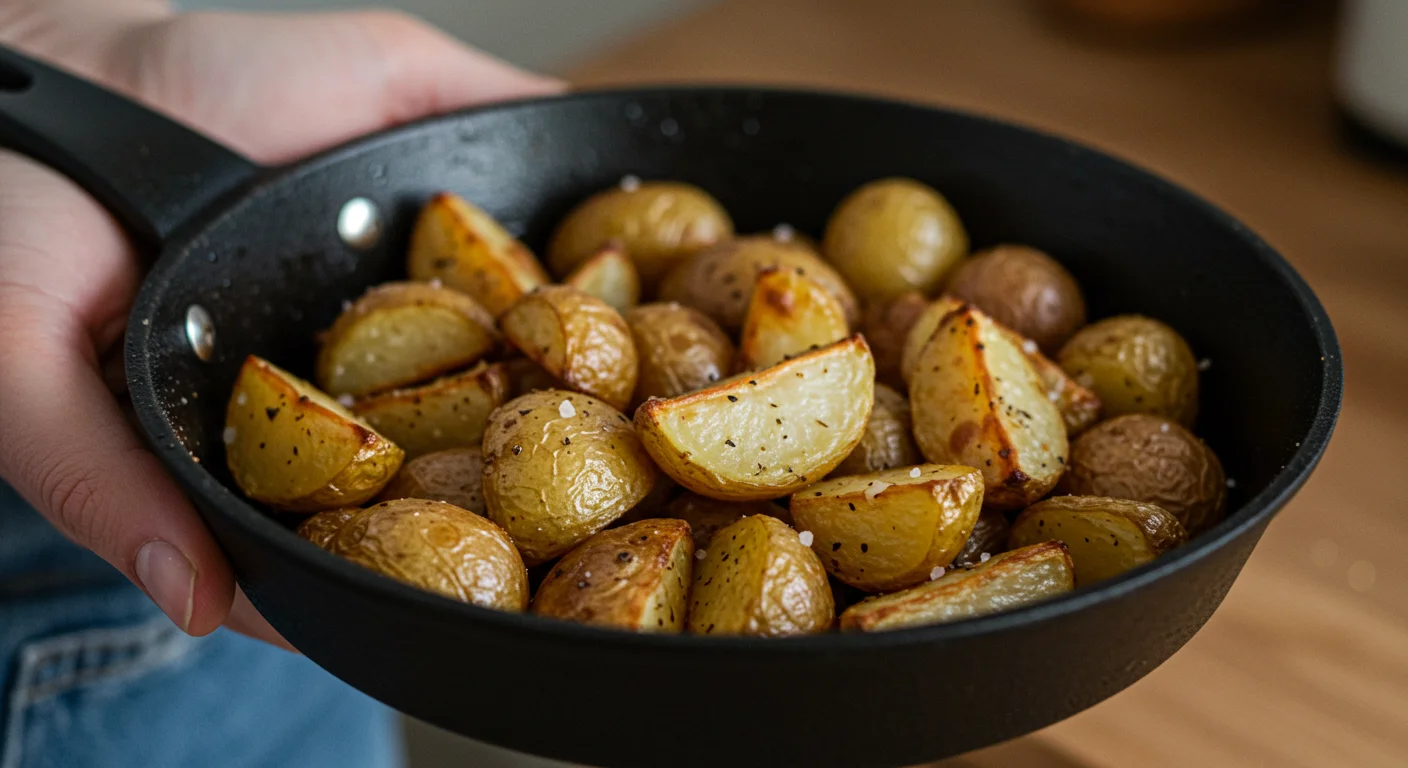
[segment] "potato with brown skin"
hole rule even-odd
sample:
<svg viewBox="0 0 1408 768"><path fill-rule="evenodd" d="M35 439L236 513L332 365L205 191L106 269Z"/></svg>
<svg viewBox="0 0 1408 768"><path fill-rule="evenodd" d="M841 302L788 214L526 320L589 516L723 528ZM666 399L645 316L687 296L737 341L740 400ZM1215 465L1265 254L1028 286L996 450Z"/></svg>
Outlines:
<svg viewBox="0 0 1408 768"><path fill-rule="evenodd" d="M980 515L963 547L953 561L953 565L974 565L980 563L984 554L991 556L1006 551L1010 525L1005 514L995 510L985 510Z"/></svg>
<svg viewBox="0 0 1408 768"><path fill-rule="evenodd" d="M317 513L305 519L296 530L297 535L321 548L330 550L332 541L344 525L363 510L357 507L345 507L325 511Z"/></svg>
<svg viewBox="0 0 1408 768"><path fill-rule="evenodd" d="M1113 497L1155 504L1176 516L1192 537L1220 522L1226 512L1226 476L1218 458L1204 442L1172 420L1144 414L1130 414L1101 423L1073 442L1067 471L1059 487L1072 495Z"/></svg>
<svg viewBox="0 0 1408 768"><path fill-rule="evenodd" d="M359 513L343 525L331 542L330 551L355 563L418 588L467 603L512 612L524 611L528 605L529 589L526 567L506 532L484 518L445 502L411 499L384 502Z"/></svg>
<svg viewBox="0 0 1408 768"><path fill-rule="evenodd" d="M822 285L798 270L767 269L763 271L755 282L742 329L735 367L738 371L757 370L772 366L790 357L846 338L850 333L844 309L836 298Z"/></svg>
<svg viewBox="0 0 1408 768"><path fill-rule="evenodd" d="M604 302L573 288L562 286L547 286L529 293L502 316L500 324L505 336L526 356L567 387L602 400L619 410L629 406L638 375L638 357L630 330L619 313Z"/></svg>
<svg viewBox="0 0 1408 768"><path fill-rule="evenodd" d="M1079 286L1074 278L1059 262L1040 250L1022 245L999 245L979 253L967 260L955 271L946 289L949 294L978 307L995 320L1024 337L1033 340L1045 354L1055 355L1061 347L1086 321L1086 305Z"/></svg>
<svg viewBox="0 0 1408 768"><path fill-rule="evenodd" d="M1078 496L1056 496L1029 507L1012 523L1008 544L1015 549L1046 541L1062 541L1067 547L1074 565L1076 586L1084 586L1109 578L1149 562L1165 552L1187 542L1187 533L1174 516L1156 505L1122 499Z"/></svg>
<svg viewBox="0 0 1408 768"><path fill-rule="evenodd" d="M848 608L840 617L841 630L885 631L954 621L1007 611L1060 596L1074 589L1073 563L1064 546L1058 542L1047 542L1000 554L978 564L947 569L939 578L900 592L869 598Z"/></svg>
<svg viewBox="0 0 1408 768"><path fill-rule="evenodd" d="M848 456L830 473L830 477L864 474L902 466L911 466L921 462L922 457L913 439L910 404L907 398L883 384L877 383L874 389L874 402L864 435Z"/></svg>
<svg viewBox="0 0 1408 768"><path fill-rule="evenodd" d="M308 512L359 505L376 495L396 473L404 459L404 451L312 385L251 354L245 362L236 381L227 408L224 438L227 464L237 485L249 498L285 511Z"/></svg>
<svg viewBox="0 0 1408 768"><path fill-rule="evenodd" d="M461 292L428 284L400 282L382 284L371 289L341 314L323 338L317 362L317 381L323 390L335 396L346 394L361 396L427 380L445 372L466 366L498 350L502 343L491 316L477 302Z"/></svg>
<svg viewBox="0 0 1408 768"><path fill-rule="evenodd" d="M696 563L688 620L690 633L771 637L820 633L830 628L834 618L834 600L824 568L813 551L801 542L797 532L778 519L765 514L747 517L719 531L702 559Z"/></svg>
<svg viewBox="0 0 1408 768"><path fill-rule="evenodd" d="M443 192L434 196L421 211L414 228L408 254L408 273L412 279L420 281L438 281L473 298L497 318L523 295L535 288L549 282L549 278L534 255L485 212L452 193Z"/></svg>
<svg viewBox="0 0 1408 768"><path fill-rule="evenodd" d="M733 344L715 322L699 311L674 302L662 302L638 306L627 312L624 318L629 327L637 349L639 374L636 389L636 403L652 397L669 398L693 392L716 383L732 369L735 352Z"/></svg>
<svg viewBox="0 0 1408 768"><path fill-rule="evenodd" d="M660 286L659 300L673 301L698 309L719 324L726 332L735 333L741 328L757 277L766 269L801 269L805 275L822 284L839 301L845 312L847 323L853 325L859 320L859 304L845 280L811 248L800 240L780 240L768 235L752 235L726 241L697 253L682 262L668 274Z"/></svg>
<svg viewBox="0 0 1408 768"><path fill-rule="evenodd" d="M651 493L657 472L626 416L605 403L586 395L560 390L546 390L515 398L491 414L483 445L483 490L487 516L507 531L530 566L558 557L617 519Z"/></svg>
<svg viewBox="0 0 1408 768"><path fill-rule="evenodd" d="M968 236L955 210L936 190L911 179L891 178L871 182L855 190L840 203L828 221L822 247L825 257L846 279L856 293L868 301L884 301L912 289L928 296L940 287L951 272L958 267L968 252Z"/></svg>
<svg viewBox="0 0 1408 768"><path fill-rule="evenodd" d="M613 241L601 248L598 252L581 263L563 280L563 284L580 290L605 302L619 312L624 313L639 303L641 295L641 284L639 275L633 262L619 242Z"/></svg>
<svg viewBox="0 0 1408 768"><path fill-rule="evenodd" d="M352 411L401 447L409 458L453 448L476 446L480 444L489 413L507 400L509 387L506 369L502 364L480 364L472 369L438 379L425 385L376 394L354 402Z"/></svg>
<svg viewBox="0 0 1408 768"><path fill-rule="evenodd" d="M547 389L562 389L567 388L564 384L546 371L540 365L525 357L512 357L504 362L510 386L510 397L517 397L530 392Z"/></svg>
<svg viewBox="0 0 1408 768"><path fill-rule="evenodd" d="M698 548L707 549L717 532L748 516L760 514L769 515L791 525L793 520L787 508L770 501L722 501L691 493L686 493L668 504L662 512L662 517L679 519L688 523L693 533L695 544Z"/></svg>
<svg viewBox="0 0 1408 768"><path fill-rule="evenodd" d="M681 633L687 614L695 547L688 524L681 520L651 519L597 533L560 559L539 587L531 605L533 614L586 624L643 632Z"/></svg>
<svg viewBox="0 0 1408 768"><path fill-rule="evenodd" d="M1145 413L1169 417L1190 428L1197 415L1199 387L1197 361L1186 341L1173 329L1160 321L1137 315L1124 315L1103 320L1081 329L1062 349L1059 356L1060 366L1080 384L1092 390L1102 401L1106 418L1133 413Z"/></svg>
<svg viewBox="0 0 1408 768"><path fill-rule="evenodd" d="M376 499L382 501L409 498L443 501L481 515L486 513L482 487L483 461L480 447L451 449L427 454L408 461Z"/></svg>
<svg viewBox="0 0 1408 768"><path fill-rule="evenodd" d="M648 181L631 186L613 187L599 192L577 206L562 220L552 238L548 251L548 263L556 274L565 275L609 242L618 241L634 262L643 284L650 291L681 260L705 247L727 239L733 235L733 223L721 205L703 189L682 182Z"/></svg>
<svg viewBox="0 0 1408 768"><path fill-rule="evenodd" d="M860 328L872 350L876 363L878 381L901 391L907 388L902 371L903 352L908 334L930 303L923 295L910 290L887 301L867 303Z"/></svg>

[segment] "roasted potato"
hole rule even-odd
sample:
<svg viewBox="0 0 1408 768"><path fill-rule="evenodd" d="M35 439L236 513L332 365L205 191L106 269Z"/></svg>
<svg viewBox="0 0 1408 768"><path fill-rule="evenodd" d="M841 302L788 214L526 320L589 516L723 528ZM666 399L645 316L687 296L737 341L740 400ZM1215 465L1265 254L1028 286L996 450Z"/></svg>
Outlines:
<svg viewBox="0 0 1408 768"><path fill-rule="evenodd" d="M1066 473L1060 484L1062 490L1073 495L1115 497L1154 504L1173 514L1191 536L1210 528L1224 517L1226 506L1226 476L1218 458L1204 442L1172 420L1144 414L1130 414L1101 423L1073 442Z"/></svg>
<svg viewBox="0 0 1408 768"><path fill-rule="evenodd" d="M704 390L676 398L648 400L635 413L635 423L645 448L663 471L684 487L702 495L727 500L779 498L822 478L846 457L863 436L873 401L874 363L862 337L856 337L792 359L767 370L745 374Z"/></svg>
<svg viewBox="0 0 1408 768"><path fill-rule="evenodd" d="M576 622L643 632L681 632L686 620L695 548L688 524L678 519L648 519L593 535L558 561L538 588L531 607L534 614Z"/></svg>
<svg viewBox="0 0 1408 768"><path fill-rule="evenodd" d="M805 275L817 281L835 296L845 311L848 324L854 325L859 319L859 304L845 280L812 249L800 240L780 240L768 235L754 235L729 240L704 250L683 261L668 274L660 286L659 299L673 301L698 309L715 321L727 332L733 333L741 328L757 277L766 269L794 270L801 269Z"/></svg>
<svg viewBox="0 0 1408 768"><path fill-rule="evenodd" d="M422 281L441 281L444 285L467 294L497 318L527 292L550 281L534 255L486 213L452 193L443 192L434 196L422 210L413 230L408 256L408 272L412 279Z"/></svg>
<svg viewBox="0 0 1408 768"><path fill-rule="evenodd" d="M1085 327L1069 340L1059 353L1060 366L1081 385L1093 391L1102 401L1106 418L1132 413L1146 413L1170 418L1191 428L1197 415L1199 386L1197 361L1185 340L1166 324L1144 316L1126 315L1106 319Z"/></svg>
<svg viewBox="0 0 1408 768"><path fill-rule="evenodd" d="M639 303L641 294L640 278L633 262L619 243L613 241L577 266L564 280L564 284L600 299L619 312L624 313Z"/></svg>
<svg viewBox="0 0 1408 768"><path fill-rule="evenodd" d="M770 367L790 357L847 338L849 331L844 309L836 298L821 284L798 270L769 269L762 272L754 285L741 333L736 366L739 371L757 370Z"/></svg>
<svg viewBox="0 0 1408 768"><path fill-rule="evenodd" d="M638 375L637 351L630 330L619 313L601 300L570 287L549 285L528 294L503 315L500 322L505 336L526 356L568 387L601 400L618 409L629 406Z"/></svg>
<svg viewBox="0 0 1408 768"><path fill-rule="evenodd" d="M931 302L921 311L912 324L905 341L901 357L901 374L907 385L918 364L920 356L929 340L942 321L949 315L969 305L949 295L942 295Z"/></svg>
<svg viewBox="0 0 1408 768"><path fill-rule="evenodd" d="M1046 541L1062 541L1067 547L1074 565L1076 586L1084 586L1112 577L1151 561L1163 553L1186 542L1188 534L1174 516L1156 505L1122 499L1078 496L1057 496L1028 507L1012 523L1008 544L1015 549Z"/></svg>
<svg viewBox="0 0 1408 768"><path fill-rule="evenodd" d="M802 543L797 532L778 519L768 515L751 515L717 532L709 548L696 565L688 619L688 631L699 634L781 636L817 633L829 629L834 619L834 600L823 566L809 547Z"/></svg>
<svg viewBox="0 0 1408 768"><path fill-rule="evenodd" d="M688 523L692 531L696 548L707 549L718 531L750 515L763 514L775 517L790 525L792 524L792 517L788 509L770 501L747 501L743 502L723 501L691 493L686 493L667 504L662 513L662 517L679 519Z"/></svg>
<svg viewBox="0 0 1408 768"><path fill-rule="evenodd" d="M1058 262L1042 251L1023 245L1001 245L982 252L967 260L955 271L946 291L957 298L975 305L995 320L1022 336L1035 342L1043 353L1055 356L1061 347L1086 321L1086 308L1084 298L1074 277Z"/></svg>
<svg viewBox="0 0 1408 768"><path fill-rule="evenodd" d="M536 565L565 553L621 516L649 494L655 482L656 471L625 415L600 400L576 392L546 390L518 397L491 413L483 445L483 491L488 517L507 531L529 565Z"/></svg>
<svg viewBox="0 0 1408 768"><path fill-rule="evenodd" d="M931 295L961 262L968 252L968 236L955 210L939 193L924 184L909 179L891 178L871 182L855 190L840 203L828 221L822 247L825 257L843 275L854 290L867 301L883 301L910 290Z"/></svg>
<svg viewBox="0 0 1408 768"><path fill-rule="evenodd" d="M330 551L360 565L416 587L468 603L513 612L526 610L529 593L526 567L506 532L483 517L442 501L403 499L380 503L352 517L332 539Z"/></svg>
<svg viewBox="0 0 1408 768"><path fill-rule="evenodd" d="M904 390L906 386L902 370L903 353L909 332L930 303L923 295L913 291L901 294L888 301L868 302L861 323L861 330L872 350L876 363L878 381L899 390Z"/></svg>
<svg viewBox="0 0 1408 768"><path fill-rule="evenodd" d="M372 395L355 402L351 410L382 434L395 442L412 458L452 448L480 445L489 413L507 399L509 388L507 371L503 364L481 364L469 370L444 377L424 385Z"/></svg>
<svg viewBox="0 0 1408 768"><path fill-rule="evenodd" d="M557 379L536 363L525 357L513 357L504 362L510 386L510 396L515 397L535 391L546 389L562 389L567 388L565 384Z"/></svg>
<svg viewBox="0 0 1408 768"><path fill-rule="evenodd" d="M983 562L983 555L995 555L1006 551L1010 525L1005 514L995 510L985 510L980 515L963 547L953 561L953 565L973 565Z"/></svg>
<svg viewBox="0 0 1408 768"><path fill-rule="evenodd" d="M297 535L324 549L330 549L333 540L344 525L363 510L357 507L344 507L323 511L310 516L303 521L296 530Z"/></svg>
<svg viewBox="0 0 1408 768"><path fill-rule="evenodd" d="M948 569L932 581L897 593L869 598L849 608L840 617L841 630L881 631L948 622L1006 611L1052 598L1071 591L1074 587L1072 558L1060 542L1046 542L996 555L979 564Z"/></svg>
<svg viewBox="0 0 1408 768"><path fill-rule="evenodd" d="M831 477L861 474L920 463L922 458L913 439L910 404L907 398L883 384L877 383L874 389L874 404L862 439L851 452L831 473Z"/></svg>
<svg viewBox="0 0 1408 768"><path fill-rule="evenodd" d="M430 379L442 373L474 363L500 347L500 339L491 316L473 298L454 290L430 284L400 282L383 284L370 290L343 312L324 336L317 363L317 380L323 390L335 396L346 394L362 396Z"/></svg>
<svg viewBox="0 0 1408 768"><path fill-rule="evenodd" d="M634 262L642 282L647 289L653 288L673 266L685 257L705 247L727 239L733 235L733 223L721 205L706 192L692 185L676 182L644 182L614 187L595 194L572 210L557 228L548 249L548 263L556 274L565 275L612 240L619 242Z"/></svg>
<svg viewBox="0 0 1408 768"><path fill-rule="evenodd" d="M713 320L696 310L674 302L646 304L635 308L624 314L637 350L639 373L636 390L637 403L651 397L671 398L701 389L719 381L731 371L734 354L734 345Z"/></svg>
<svg viewBox="0 0 1408 768"><path fill-rule="evenodd" d="M936 569L949 565L963 547L978 520L984 497L982 475L974 468L930 464L826 480L792 496L790 508L797 530L812 533L810 545L821 559L828 572L845 583L870 592L883 592L901 589L929 580Z"/></svg>
<svg viewBox="0 0 1408 768"><path fill-rule="evenodd" d="M287 511L308 512L359 505L376 495L401 466L405 455L402 449L312 385L253 355L245 359L228 404L224 436L227 464L237 485L249 498Z"/></svg>
<svg viewBox="0 0 1408 768"><path fill-rule="evenodd" d="M1066 427L1068 438L1073 438L1098 422L1101 416L1102 404L1099 398L1094 392L1078 383L1057 364L1039 351L1033 341L1021 338L1012 332L1011 338L1022 347L1039 378L1049 398L1061 414Z"/></svg>
<svg viewBox="0 0 1408 768"><path fill-rule="evenodd" d="M915 438L922 454L932 463L959 464L978 468L985 476L985 503L997 509L1021 508L1043 497L1058 483L1069 449L1063 420L1021 348L996 323L971 306L949 315L938 327L921 354L910 382Z"/></svg>
<svg viewBox="0 0 1408 768"><path fill-rule="evenodd" d="M483 464L481 450L478 446L470 448L458 448L429 453L408 461L378 496L379 501L409 498L443 501L481 515L486 512L482 488Z"/></svg>

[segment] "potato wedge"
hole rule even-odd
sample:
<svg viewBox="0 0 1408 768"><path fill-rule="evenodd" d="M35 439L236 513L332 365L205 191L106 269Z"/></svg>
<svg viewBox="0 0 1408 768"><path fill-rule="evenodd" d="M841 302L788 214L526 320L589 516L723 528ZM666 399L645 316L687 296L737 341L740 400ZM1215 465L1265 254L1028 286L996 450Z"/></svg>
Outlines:
<svg viewBox="0 0 1408 768"><path fill-rule="evenodd" d="M331 551L360 565L416 587L471 604L513 612L526 610L529 594L527 571L508 534L485 518L444 502L414 499L403 499L380 503L356 515L341 528L331 542Z"/></svg>
<svg viewBox="0 0 1408 768"><path fill-rule="evenodd" d="M874 379L873 361L863 338L858 336L801 356L764 371L743 375L704 390L677 398L649 400L636 410L635 422L645 448L663 471L684 487L702 495L727 500L779 498L822 478L846 457L863 436L873 401Z"/></svg>
<svg viewBox="0 0 1408 768"><path fill-rule="evenodd" d="M1062 416L1069 438L1073 438L1093 426L1100 420L1102 409L1101 400L1093 391L1079 384L1056 363L1041 353L1033 342L1011 333L1011 337L1020 344L1041 381L1048 396Z"/></svg>
<svg viewBox="0 0 1408 768"><path fill-rule="evenodd" d="M840 617L841 630L883 631L955 621L1010 610L1052 598L1071 591L1074 587L1073 565L1064 545L1058 542L1046 542L1002 553L976 565L951 568L936 579L900 592L866 599L846 610Z"/></svg>
<svg viewBox="0 0 1408 768"><path fill-rule="evenodd" d="M449 192L434 195L422 210L413 230L408 256L408 273L412 279L422 281L440 280L445 285L468 295L488 310L494 317L498 317L522 296L537 287L549 283L550 279L532 253L486 213L462 198Z"/></svg>
<svg viewBox="0 0 1408 768"><path fill-rule="evenodd" d="M793 519L787 508L770 501L751 501L741 502L723 501L691 493L685 493L668 504L662 511L662 517L679 519L688 523L692 531L696 548L707 549L718 531L750 515L763 514L775 517L790 525Z"/></svg>
<svg viewBox="0 0 1408 768"><path fill-rule="evenodd" d="M772 366L790 357L847 338L849 331L844 309L838 300L821 284L798 270L767 269L763 271L755 282L742 329L736 367L738 371L758 370Z"/></svg>
<svg viewBox="0 0 1408 768"><path fill-rule="evenodd" d="M922 458L913 439L909 399L883 384L877 383L875 387L874 404L862 439L846 458L830 473L831 477L863 474L903 466L910 466L920 463Z"/></svg>
<svg viewBox="0 0 1408 768"><path fill-rule="evenodd" d="M949 295L941 295L926 306L913 322L905 341L901 357L901 373L907 385L918 364L920 355L940 323L950 314L967 306L965 303Z"/></svg>
<svg viewBox="0 0 1408 768"><path fill-rule="evenodd" d="M818 633L829 629L834 619L834 600L823 566L811 549L802 543L796 531L770 515L751 515L719 531L702 559L696 564L688 620L689 632L700 634L778 636Z"/></svg>
<svg viewBox="0 0 1408 768"><path fill-rule="evenodd" d="M457 291L429 284L398 282L373 287L338 317L323 339L317 363L317 381L323 390L334 396L346 394L362 396L430 379L444 372L470 365L501 347L493 319L476 301Z"/></svg>
<svg viewBox="0 0 1408 768"><path fill-rule="evenodd" d="M980 515L963 547L953 561L953 565L975 565L983 561L984 554L990 556L1002 553L1008 549L1008 540L1010 525L1006 515L1002 512L988 509L983 511Z"/></svg>
<svg viewBox="0 0 1408 768"><path fill-rule="evenodd" d="M633 262L619 243L614 241L609 243L592 256L580 264L563 280L564 284L600 299L619 312L624 313L639 303L641 294L640 278Z"/></svg>
<svg viewBox="0 0 1408 768"><path fill-rule="evenodd" d="M790 506L796 529L812 533L811 546L829 573L845 583L870 592L883 592L901 589L929 580L935 568L948 566L963 547L978 520L983 500L983 475L971 467L929 464L826 480L792 496Z"/></svg>
<svg viewBox="0 0 1408 768"><path fill-rule="evenodd" d="M237 485L249 498L287 511L308 512L359 505L376 495L396 473L405 458L402 449L312 385L253 355L245 359L228 404L224 437L227 464Z"/></svg>
<svg viewBox="0 0 1408 768"><path fill-rule="evenodd" d="M501 364L480 364L470 370L444 377L421 386L375 394L354 402L352 411L402 448L409 459L447 449L480 445L489 413L507 400L509 387L506 368Z"/></svg>
<svg viewBox="0 0 1408 768"><path fill-rule="evenodd" d="M916 443L928 462L970 465L982 471L986 482L985 503L997 509L1021 508L1045 496L1058 482L1069 451L1064 422L1022 350L1001 328L979 311L970 307L949 315L938 327L922 353L910 383Z"/></svg>
<svg viewBox="0 0 1408 768"><path fill-rule="evenodd" d="M487 516L507 531L530 566L541 563L565 553L621 516L650 493L657 473L627 418L604 402L583 394L559 390L547 390L524 395L507 403L491 414L483 445L483 489Z"/></svg>
<svg viewBox="0 0 1408 768"><path fill-rule="evenodd" d="M458 448L426 454L408 461L377 497L378 501L412 498L442 501L481 515L486 512L482 489L483 461L480 447Z"/></svg>
<svg viewBox="0 0 1408 768"><path fill-rule="evenodd" d="M541 584L531 605L534 614L582 623L643 632L677 633L684 630L695 549L688 524L680 520L650 519L595 534L559 560Z"/></svg>
<svg viewBox="0 0 1408 768"><path fill-rule="evenodd" d="M500 322L505 335L526 356L568 387L604 401L618 410L629 406L638 376L637 351L629 328L619 313L604 302L573 288L562 286L546 286L526 296L503 315Z"/></svg>
<svg viewBox="0 0 1408 768"><path fill-rule="evenodd" d="M869 302L861 321L860 329L871 348L876 361L877 380L900 391L907 389L902 371L903 352L909 332L931 303L921 294L910 290L887 301Z"/></svg>
<svg viewBox="0 0 1408 768"><path fill-rule="evenodd" d="M651 397L676 397L712 385L729 373L735 353L733 344L713 320L696 310L677 303L665 302L642 305L627 312L625 318L635 342L639 361L639 373L636 391L636 403Z"/></svg>
<svg viewBox="0 0 1408 768"><path fill-rule="evenodd" d="M1187 533L1175 516L1155 504L1098 497L1058 496L1033 505L1022 512L1011 526L1009 545L1015 549L1046 541L1064 541L1073 562L1077 586L1088 585L1117 575L1151 561L1168 550L1186 543Z"/></svg>
<svg viewBox="0 0 1408 768"><path fill-rule="evenodd" d="M357 507L345 507L319 512L305 519L296 530L297 535L324 549L330 549L332 541L344 525L363 510Z"/></svg>

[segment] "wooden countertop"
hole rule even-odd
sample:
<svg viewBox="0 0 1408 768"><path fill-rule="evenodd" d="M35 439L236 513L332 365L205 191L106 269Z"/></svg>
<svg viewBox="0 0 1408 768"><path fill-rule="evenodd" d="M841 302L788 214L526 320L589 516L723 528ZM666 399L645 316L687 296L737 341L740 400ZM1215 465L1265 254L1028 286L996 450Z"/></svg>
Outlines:
<svg viewBox="0 0 1408 768"><path fill-rule="evenodd" d="M871 92L978 111L1061 133L1127 157L1189 187L1236 214L1283 252L1306 277L1329 309L1343 346L1348 379L1342 421L1319 472L1271 528L1220 610L1187 647L1144 680L1094 709L1025 738L949 761L950 768L1000 766L1043 768L1158 766L1396 767L1408 766L1408 494L1391 484L1407 475L1400 463L1408 454L1408 170L1394 171L1346 151L1335 133L1331 87L1333 18L1316 10L1254 36L1184 47L1110 46L1071 36L1026 3L1002 0L727 0L668 26L661 27L575 69L578 85L694 81L794 84Z"/></svg>

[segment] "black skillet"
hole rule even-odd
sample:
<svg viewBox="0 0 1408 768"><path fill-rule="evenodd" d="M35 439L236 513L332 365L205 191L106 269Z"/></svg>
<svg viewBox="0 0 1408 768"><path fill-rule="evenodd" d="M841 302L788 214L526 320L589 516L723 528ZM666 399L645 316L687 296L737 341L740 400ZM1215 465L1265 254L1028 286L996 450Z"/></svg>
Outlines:
<svg viewBox="0 0 1408 768"><path fill-rule="evenodd" d="M1305 283L1281 257L1238 222L1185 191L1111 157L1057 138L970 115L855 96L745 88L676 88L586 93L472 110L377 134L288 168L262 168L156 114L38 63L0 50L0 141L48 162L86 186L159 256L133 307L125 349L132 401L153 449L187 491L228 554L250 599L286 638L330 672L397 709L465 735L526 752L589 764L616 766L897 766L949 756L1029 732L1088 708L1138 680L1181 647L1217 608L1269 521L1303 484L1327 445L1341 402L1342 362L1329 319ZM877 635L839 634L783 640L640 636L485 610L426 594L333 557L300 540L232 489L221 450L224 407L240 361L251 352L306 373L315 332L331 323L342 301L400 272L412 214L433 192L450 189L479 204L536 248L573 203L627 175L691 181L717 195L746 233L786 222L815 235L840 197L864 181L889 175L913 176L942 190L957 206L977 246L1015 240L1058 254L1082 282L1095 316L1137 311L1170 321L1212 365L1205 375L1200 428L1236 480L1229 518L1194 542L1143 568L1047 604L971 621ZM210 360L197 355L202 310L215 331ZM380 214L381 228L360 226L369 212Z"/></svg>

